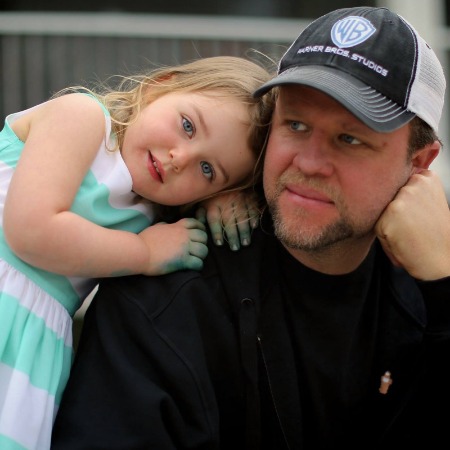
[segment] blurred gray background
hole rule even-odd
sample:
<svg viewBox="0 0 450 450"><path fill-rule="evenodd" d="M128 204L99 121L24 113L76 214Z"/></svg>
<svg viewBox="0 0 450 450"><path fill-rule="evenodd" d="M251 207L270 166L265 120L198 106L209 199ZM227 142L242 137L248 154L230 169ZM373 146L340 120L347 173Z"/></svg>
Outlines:
<svg viewBox="0 0 450 450"><path fill-rule="evenodd" d="M450 46L450 0L251 0L151 0L81 0L68 2L59 0L0 0L0 121L8 114L32 106L45 100L55 92L70 85L89 84L116 74L126 75L146 67L163 64L176 64L196 58L217 55L249 55L249 49L254 49L277 60L289 44L311 20L333 9L352 6L387 6L410 21L438 53L447 75ZM450 162L448 105L441 123L440 136L444 143L444 150L433 167L441 174L450 200Z"/></svg>

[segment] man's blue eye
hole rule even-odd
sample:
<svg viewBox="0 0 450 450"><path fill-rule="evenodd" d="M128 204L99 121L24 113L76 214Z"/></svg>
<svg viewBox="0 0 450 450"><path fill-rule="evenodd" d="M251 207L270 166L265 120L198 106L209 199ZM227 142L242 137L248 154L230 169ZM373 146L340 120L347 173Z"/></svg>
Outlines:
<svg viewBox="0 0 450 450"><path fill-rule="evenodd" d="M191 136L195 131L195 129L192 123L187 119L183 117L182 122L183 129Z"/></svg>
<svg viewBox="0 0 450 450"><path fill-rule="evenodd" d="M295 131L302 131L306 130L306 127L304 123L299 121L291 121L290 124L290 128Z"/></svg>
<svg viewBox="0 0 450 450"><path fill-rule="evenodd" d="M360 145L362 142L356 138L352 136L347 134L343 134L341 137L341 138L346 144L355 145Z"/></svg>
<svg viewBox="0 0 450 450"><path fill-rule="evenodd" d="M200 163L202 172L208 179L212 179L214 175L214 170L212 166L207 162L205 161L201 161Z"/></svg>

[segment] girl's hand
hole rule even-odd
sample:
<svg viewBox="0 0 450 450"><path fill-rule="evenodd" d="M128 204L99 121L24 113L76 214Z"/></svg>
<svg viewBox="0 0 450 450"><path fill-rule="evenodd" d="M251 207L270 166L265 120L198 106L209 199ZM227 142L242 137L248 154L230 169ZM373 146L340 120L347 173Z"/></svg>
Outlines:
<svg viewBox="0 0 450 450"><path fill-rule="evenodd" d="M203 201L196 212L196 218L203 223L208 224L212 234L214 243L219 246L223 245L224 239L227 240L231 250L235 251L239 250L240 246L248 246L251 241L251 231L257 227L259 222L259 215L257 197L253 190L246 190L220 194L210 199Z"/></svg>
<svg viewBox="0 0 450 450"><path fill-rule="evenodd" d="M149 227L139 234L140 238L143 239L148 249L149 257L148 267L141 272L146 275L161 275L184 269L199 270L203 269L203 261L206 257L208 253L207 242L207 234L205 230L205 226L199 221L193 218L184 218L173 224L169 224L162 222Z"/></svg>

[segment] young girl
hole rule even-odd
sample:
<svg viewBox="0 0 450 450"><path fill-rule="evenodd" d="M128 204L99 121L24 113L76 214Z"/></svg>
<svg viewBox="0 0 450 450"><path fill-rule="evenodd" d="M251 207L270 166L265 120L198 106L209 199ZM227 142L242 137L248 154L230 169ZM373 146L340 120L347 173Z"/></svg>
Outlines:
<svg viewBox="0 0 450 450"><path fill-rule="evenodd" d="M193 218L149 226L157 220L154 205L176 206L196 203L222 191L251 186L255 176L255 164L263 148L272 106L271 99L253 99L253 91L270 78L269 73L257 64L236 57L213 57L170 68L163 68L144 76L125 79L117 90L95 94L87 90L83 93L67 92L31 109L8 116L0 138L0 170L2 218L0 251L0 449L23 448L44 450L50 447L51 427L69 374L72 358L72 316L95 285L97 278L135 274L158 275L181 269L200 269L207 252L204 224Z"/></svg>

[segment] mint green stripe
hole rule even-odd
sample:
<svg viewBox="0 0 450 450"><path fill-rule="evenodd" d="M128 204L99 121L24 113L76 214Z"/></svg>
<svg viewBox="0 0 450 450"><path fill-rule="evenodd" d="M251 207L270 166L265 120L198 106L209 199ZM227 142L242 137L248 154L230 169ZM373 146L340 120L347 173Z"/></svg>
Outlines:
<svg viewBox="0 0 450 450"><path fill-rule="evenodd" d="M11 439L3 435L0 435L0 449L3 450L28 450L24 447Z"/></svg>
<svg viewBox="0 0 450 450"><path fill-rule="evenodd" d="M30 279L39 286L51 296L61 303L68 311L72 317L80 304L80 300L79 296L67 278L63 276L39 269L26 263L15 255L6 243L2 228L0 228L0 256L7 262Z"/></svg>
<svg viewBox="0 0 450 450"><path fill-rule="evenodd" d="M18 159L19 158L24 146L24 144L16 135L12 130L6 120L4 127L0 133L0 160L5 164L11 167L16 167Z"/></svg>
<svg viewBox="0 0 450 450"><path fill-rule="evenodd" d="M48 392L55 397L58 404L69 375L73 353L72 348L66 345L63 338L59 338L55 332L47 327L44 320L36 316L26 308L20 305L14 297L1 293L0 304L1 318L3 325L0 329L0 359L7 365L29 375L31 384ZM4 326L10 322L11 327Z"/></svg>
<svg viewBox="0 0 450 450"><path fill-rule="evenodd" d="M109 203L110 191L105 184L99 184L97 179L91 170L89 171L84 178L71 207L71 211L95 223L105 227L110 228L137 233L149 226L149 219L141 212L132 208L119 209L114 207Z"/></svg>

